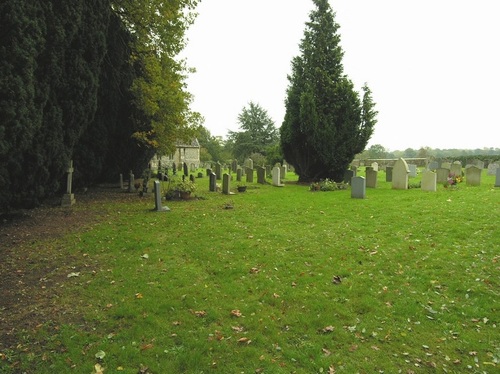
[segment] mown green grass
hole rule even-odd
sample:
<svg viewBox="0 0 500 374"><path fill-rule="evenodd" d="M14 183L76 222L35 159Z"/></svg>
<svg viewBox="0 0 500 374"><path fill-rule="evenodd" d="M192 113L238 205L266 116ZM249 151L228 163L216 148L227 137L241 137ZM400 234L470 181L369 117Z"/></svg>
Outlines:
<svg viewBox="0 0 500 374"><path fill-rule="evenodd" d="M208 192L208 179L197 180L199 200L166 202L171 212L154 212L152 196L128 203L74 208L105 210L107 218L87 232L71 234L63 240L69 254L82 259L75 270L80 276L67 279L61 305L80 315L78 322L53 327L54 321L27 335L25 346L31 347L0 363L0 370L43 373L65 372L92 373L98 363L108 373L210 373L318 373L322 372L371 373L448 372L495 373L500 369L500 344L499 340L500 306L499 189L493 187L494 178L484 174L481 187L469 187L462 183L455 191L438 186L438 192L392 190L381 172L378 189L367 189L367 199L351 199L350 191L310 192L307 186L297 184L290 173L285 188L251 184L246 192L230 196ZM101 359L94 357L100 350L106 355ZM16 360L16 370L8 365Z"/></svg>

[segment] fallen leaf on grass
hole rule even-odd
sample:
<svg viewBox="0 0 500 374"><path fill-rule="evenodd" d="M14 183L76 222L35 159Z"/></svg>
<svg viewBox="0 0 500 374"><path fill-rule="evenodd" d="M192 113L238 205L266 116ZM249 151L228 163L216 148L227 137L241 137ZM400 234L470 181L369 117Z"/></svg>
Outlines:
<svg viewBox="0 0 500 374"><path fill-rule="evenodd" d="M242 316L242 312L241 314L240 310L235 309L233 310L232 310L230 314L232 314L230 315L236 317L240 317Z"/></svg>
<svg viewBox="0 0 500 374"><path fill-rule="evenodd" d="M352 345L349 347L349 351L352 352L356 351L358 349L358 345Z"/></svg>
<svg viewBox="0 0 500 374"><path fill-rule="evenodd" d="M140 349L142 350L140 351L143 351L153 348L153 344L149 343L149 344L142 345Z"/></svg>
<svg viewBox="0 0 500 374"><path fill-rule="evenodd" d="M320 332L325 333L329 333L334 331L334 327L330 325L331 326L327 326L320 330Z"/></svg>
<svg viewBox="0 0 500 374"><path fill-rule="evenodd" d="M140 293L136 293L135 296L136 299L142 299L143 297L144 296Z"/></svg>
<svg viewBox="0 0 500 374"><path fill-rule="evenodd" d="M94 374L103 374L104 372L104 368L102 368L100 364L95 364L94 369Z"/></svg>
<svg viewBox="0 0 500 374"><path fill-rule="evenodd" d="M194 314L198 317L205 317L207 313L206 311L194 311Z"/></svg>
<svg viewBox="0 0 500 374"><path fill-rule="evenodd" d="M69 273L67 276L67 278L78 277L80 276L80 272L71 272L73 273Z"/></svg>
<svg viewBox="0 0 500 374"><path fill-rule="evenodd" d="M322 348L322 352L325 356L329 356L331 355L331 351L327 350L329 349Z"/></svg>
<svg viewBox="0 0 500 374"><path fill-rule="evenodd" d="M253 267L250 269L250 273L255 274L259 272L261 270L256 267Z"/></svg>
<svg viewBox="0 0 500 374"><path fill-rule="evenodd" d="M240 333L244 331L244 328L240 326L231 326L231 329L235 332Z"/></svg>
<svg viewBox="0 0 500 374"><path fill-rule="evenodd" d="M102 360L106 355L107 354L103 351L102 350L98 351L95 355L95 358L100 359Z"/></svg>
<svg viewBox="0 0 500 374"><path fill-rule="evenodd" d="M236 342L241 343L250 344L251 342L251 340L249 338L245 337L238 339L238 341Z"/></svg>

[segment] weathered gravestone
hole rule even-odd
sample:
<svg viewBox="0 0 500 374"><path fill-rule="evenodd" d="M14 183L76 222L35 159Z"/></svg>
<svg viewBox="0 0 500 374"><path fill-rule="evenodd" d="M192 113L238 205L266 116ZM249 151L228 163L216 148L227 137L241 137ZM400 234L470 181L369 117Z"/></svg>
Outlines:
<svg viewBox="0 0 500 374"><path fill-rule="evenodd" d="M441 168L450 169L451 169L451 163L449 162L442 162L441 167Z"/></svg>
<svg viewBox="0 0 500 374"><path fill-rule="evenodd" d="M393 174L393 166L386 166L386 182L392 182Z"/></svg>
<svg viewBox="0 0 500 374"><path fill-rule="evenodd" d="M129 174L129 175L128 192L132 192L134 187L135 182L134 175L131 170Z"/></svg>
<svg viewBox="0 0 500 374"><path fill-rule="evenodd" d="M378 172L374 170L371 168L367 168L366 173L366 178L365 183L366 181L366 187L371 188L376 188L377 186L377 180Z"/></svg>
<svg viewBox="0 0 500 374"><path fill-rule="evenodd" d="M120 182L120 189L123 190L124 188L123 178L123 174L121 173L119 174Z"/></svg>
<svg viewBox="0 0 500 374"><path fill-rule="evenodd" d="M244 166L253 170L253 160L250 158L249 158L245 160L244 165Z"/></svg>
<svg viewBox="0 0 500 374"><path fill-rule="evenodd" d="M266 170L265 167L262 166L258 166L256 170L257 170L257 183L261 184L265 184L266 182L265 178L266 174Z"/></svg>
<svg viewBox="0 0 500 374"><path fill-rule="evenodd" d="M488 166L488 169L487 174L490 175L496 175L497 169L499 168L499 164L495 162L494 163L490 163Z"/></svg>
<svg viewBox="0 0 500 374"><path fill-rule="evenodd" d="M448 182L448 178L450 173L450 169L441 167L441 168L436 169L437 179L437 183L441 184L446 183Z"/></svg>
<svg viewBox="0 0 500 374"><path fill-rule="evenodd" d="M64 206L72 206L76 201L73 193L72 192L72 178L74 169L73 168L73 161L71 160L69 164L69 166L67 170L67 192L63 195L61 205Z"/></svg>
<svg viewBox="0 0 500 374"><path fill-rule="evenodd" d="M417 178L417 165L415 164L408 164L409 172L409 177L415 178L416 176Z"/></svg>
<svg viewBox="0 0 500 374"><path fill-rule="evenodd" d="M212 172L211 172L209 176L209 191L212 192L216 192L217 188L216 179L216 174Z"/></svg>
<svg viewBox="0 0 500 374"><path fill-rule="evenodd" d="M495 187L500 187L500 168L498 168L497 167L496 172Z"/></svg>
<svg viewBox="0 0 500 374"><path fill-rule="evenodd" d="M466 168L466 184L469 186L479 186L481 182L481 175L482 169L475 166L470 166Z"/></svg>
<svg viewBox="0 0 500 374"><path fill-rule="evenodd" d="M460 161L457 161L453 162L450 169L450 173L456 176L462 176L462 166Z"/></svg>
<svg viewBox="0 0 500 374"><path fill-rule="evenodd" d="M215 166L215 171L217 181L222 179L222 167L220 163L218 161Z"/></svg>
<svg viewBox="0 0 500 374"><path fill-rule="evenodd" d="M281 183L281 168L276 166L272 170L272 180L273 186L276 186L281 187L285 185Z"/></svg>
<svg viewBox="0 0 500 374"><path fill-rule="evenodd" d="M437 177L436 173L429 170L427 170L422 173L421 188L422 191L430 191L435 192L437 189Z"/></svg>
<svg viewBox="0 0 500 374"><path fill-rule="evenodd" d="M428 165L428 170L434 171L439 167L439 163L436 161L431 161Z"/></svg>
<svg viewBox="0 0 500 374"><path fill-rule="evenodd" d="M351 180L351 198L365 199L366 195L366 182L364 177L358 176L357 177L353 177Z"/></svg>
<svg viewBox="0 0 500 374"><path fill-rule="evenodd" d="M228 195L234 194L234 193L230 191L230 183L231 177L229 174L225 173L224 173L223 177L222 186L222 190L223 194L227 194Z"/></svg>
<svg viewBox="0 0 500 374"><path fill-rule="evenodd" d="M404 190L408 189L408 179L409 169L407 164L405 160L400 157L395 163L393 169L392 188L395 189L404 189Z"/></svg>
<svg viewBox="0 0 500 374"><path fill-rule="evenodd" d="M280 168L280 175L282 179L286 179L287 169L287 165L282 165Z"/></svg>
<svg viewBox="0 0 500 374"><path fill-rule="evenodd" d="M239 183L241 181L242 177L242 172L243 172L241 168L242 167L238 167L236 173L236 179Z"/></svg>
<svg viewBox="0 0 500 374"><path fill-rule="evenodd" d="M157 211L170 211L170 208L166 207L168 206L163 207L162 204L162 200L160 182L158 181L154 181L154 188L155 202L155 206L154 210Z"/></svg>
<svg viewBox="0 0 500 374"><path fill-rule="evenodd" d="M253 168L247 167L245 171L246 173L246 182L249 183L253 183L253 181L254 173Z"/></svg>

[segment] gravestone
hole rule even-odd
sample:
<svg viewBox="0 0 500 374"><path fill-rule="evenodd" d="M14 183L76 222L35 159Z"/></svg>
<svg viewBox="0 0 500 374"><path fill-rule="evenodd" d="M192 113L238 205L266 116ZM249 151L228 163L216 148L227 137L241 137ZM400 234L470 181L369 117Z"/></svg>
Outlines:
<svg viewBox="0 0 500 374"><path fill-rule="evenodd" d="M209 175L209 191L212 192L216 192L217 187L216 184L216 174L212 172Z"/></svg>
<svg viewBox="0 0 500 374"><path fill-rule="evenodd" d="M457 161L453 162L450 169L450 173L456 176L462 176L462 166L460 161Z"/></svg>
<svg viewBox="0 0 500 374"><path fill-rule="evenodd" d="M245 160L244 166L253 170L253 160L250 158L249 158Z"/></svg>
<svg viewBox="0 0 500 374"><path fill-rule="evenodd" d="M495 187L500 187L500 168L498 168L497 167L496 172Z"/></svg>
<svg viewBox="0 0 500 374"><path fill-rule="evenodd" d="M366 195L366 183L365 178L360 176L356 176L351 179L351 198L364 199L365 199Z"/></svg>
<svg viewBox="0 0 500 374"><path fill-rule="evenodd" d="M469 186L479 186L481 181L481 175L482 169L478 167L474 166L469 166L466 170L466 184Z"/></svg>
<svg viewBox="0 0 500 374"><path fill-rule="evenodd" d="M448 178L450 173L450 169L440 167L442 168L436 168L437 182L439 184L447 183L448 182Z"/></svg>
<svg viewBox="0 0 500 374"><path fill-rule="evenodd" d="M218 161L215 166L215 171L217 181L222 179L222 168L220 163Z"/></svg>
<svg viewBox="0 0 500 374"><path fill-rule="evenodd" d="M366 178L365 183L366 187L371 188L376 188L377 184L377 174L379 173L371 168L367 168L366 173Z"/></svg>
<svg viewBox="0 0 500 374"><path fill-rule="evenodd" d="M280 174L282 179L286 179L287 170L287 165L282 165L280 168Z"/></svg>
<svg viewBox="0 0 500 374"><path fill-rule="evenodd" d="M120 182L120 189L123 190L124 188L123 178L123 174L121 173L119 174Z"/></svg>
<svg viewBox="0 0 500 374"><path fill-rule="evenodd" d="M242 177L242 172L243 172L241 168L242 167L238 167L236 173L236 179L239 183L241 181Z"/></svg>
<svg viewBox="0 0 500 374"><path fill-rule="evenodd" d="M158 181L154 181L154 186L155 202L155 206L154 210L157 211L170 211L170 210L167 206L163 207L162 204L162 198L161 193L160 182Z"/></svg>
<svg viewBox="0 0 500 374"><path fill-rule="evenodd" d="M392 182L393 172L393 166L387 166L386 169L386 182Z"/></svg>
<svg viewBox="0 0 500 374"><path fill-rule="evenodd" d="M351 170L354 172L354 176L357 176L357 168L358 170L357 166L353 165L352 165L350 169ZM349 182L350 184L350 181Z"/></svg>
<svg viewBox="0 0 500 374"><path fill-rule="evenodd" d="M246 173L246 182L249 183L253 183L253 179L254 173L253 168L248 167L247 166L245 171Z"/></svg>
<svg viewBox="0 0 500 374"><path fill-rule="evenodd" d="M184 162L183 165L183 174L184 176L188 176L189 172L188 170L188 166L186 162Z"/></svg>
<svg viewBox="0 0 500 374"><path fill-rule="evenodd" d="M423 191L430 191L435 192L437 189L437 175L436 173L429 170L422 172L421 189Z"/></svg>
<svg viewBox="0 0 500 374"><path fill-rule="evenodd" d="M67 171L67 192L63 195L61 205L64 206L72 206L76 201L73 193L72 192L72 178L74 169L73 168L73 162L71 159Z"/></svg>
<svg viewBox="0 0 500 374"><path fill-rule="evenodd" d="M212 174L212 169L208 168L206 170L206 176L210 176L211 172Z"/></svg>
<svg viewBox="0 0 500 374"><path fill-rule="evenodd" d="M351 182L351 180L355 175L353 170L346 170L344 174L343 182L347 184L350 184Z"/></svg>
<svg viewBox="0 0 500 374"><path fill-rule="evenodd" d="M480 169L484 169L484 161L477 159L476 159L472 161L472 165L473 165Z"/></svg>
<svg viewBox="0 0 500 374"><path fill-rule="evenodd" d="M371 165L372 170L377 171L378 173L379 169L379 164L376 162L372 162Z"/></svg>
<svg viewBox="0 0 500 374"><path fill-rule="evenodd" d="M488 169L487 174L490 175L496 175L497 169L499 168L499 164L495 162L496 163L491 163L488 165Z"/></svg>
<svg viewBox="0 0 500 374"><path fill-rule="evenodd" d="M237 160L233 160L231 166L232 171L235 173L237 172L238 166Z"/></svg>
<svg viewBox="0 0 500 374"><path fill-rule="evenodd" d="M234 194L234 193L230 191L230 183L231 177L229 174L225 173L223 175L222 190L223 194L229 195Z"/></svg>
<svg viewBox="0 0 500 374"><path fill-rule="evenodd" d="M404 190L408 189L408 178L409 170L408 165L404 159L400 158L395 162L393 169L392 182L392 188L395 189Z"/></svg>
<svg viewBox="0 0 500 374"><path fill-rule="evenodd" d="M439 167L439 163L437 161L433 161L428 164L428 170L434 171Z"/></svg>
<svg viewBox="0 0 500 374"><path fill-rule="evenodd" d="M281 187L285 185L281 183L281 177L280 172L281 174L281 168L276 166L272 170L272 180L273 186L276 186Z"/></svg>
<svg viewBox="0 0 500 374"><path fill-rule="evenodd" d="M132 192L134 187L135 182L134 177L134 175L131 170L129 174L129 175L128 192Z"/></svg>
<svg viewBox="0 0 500 374"><path fill-rule="evenodd" d="M409 177L415 178L416 176L417 178L417 165L415 164L408 164L409 172Z"/></svg>
<svg viewBox="0 0 500 374"><path fill-rule="evenodd" d="M266 182L265 178L266 174L266 170L265 167L262 166L258 166L256 170L257 170L257 183L261 184L265 184Z"/></svg>
<svg viewBox="0 0 500 374"><path fill-rule="evenodd" d="M450 169L451 169L451 163L449 162L442 162L441 167L441 168Z"/></svg>

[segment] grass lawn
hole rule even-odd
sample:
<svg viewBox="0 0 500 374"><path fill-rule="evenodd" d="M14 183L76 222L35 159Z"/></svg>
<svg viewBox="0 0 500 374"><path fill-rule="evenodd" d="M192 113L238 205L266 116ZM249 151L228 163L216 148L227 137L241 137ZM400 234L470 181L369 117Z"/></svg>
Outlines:
<svg viewBox="0 0 500 374"><path fill-rule="evenodd" d="M249 183L246 192L227 195L208 191L208 178L196 179L198 199L165 202L172 211L155 213L153 196L88 204L78 203L71 209L75 215L94 210L99 217L90 227L55 238L39 238L29 243L31 267L36 268L40 262L54 261L54 270L45 275L57 295L58 315L47 315L43 322L17 333L18 345L0 351L0 373L261 373L443 373L500 373L500 188L494 188L494 177L483 173L481 187L469 187L463 182L455 190L438 186L438 192L423 192L419 189L393 190L380 171L377 189L367 189L366 199L351 199L350 190L312 193L306 185L298 185L290 172L284 188ZM57 266L63 255L65 266Z"/></svg>

